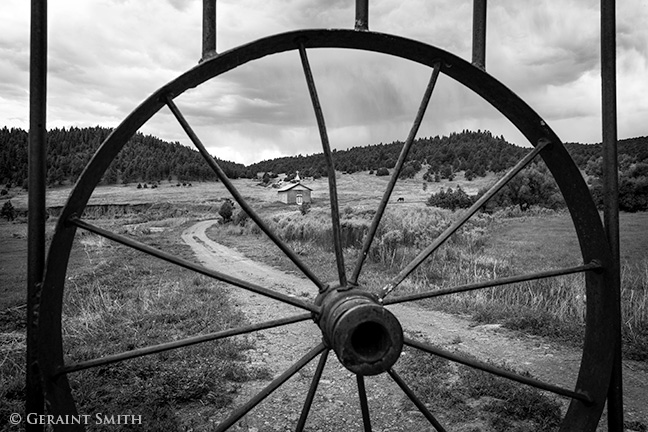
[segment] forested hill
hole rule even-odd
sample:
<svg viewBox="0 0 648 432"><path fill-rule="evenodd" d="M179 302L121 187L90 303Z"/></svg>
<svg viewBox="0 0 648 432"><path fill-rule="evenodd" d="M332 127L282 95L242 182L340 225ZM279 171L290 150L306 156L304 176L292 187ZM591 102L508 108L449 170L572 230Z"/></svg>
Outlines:
<svg viewBox="0 0 648 432"><path fill-rule="evenodd" d="M498 172L509 168L530 150L510 144L502 137L497 137L486 131L464 131L447 136L419 138L412 147L402 177L411 177L424 167L426 179L450 178L459 170L467 177L483 176L489 171ZM170 143L151 136L138 133L127 144L105 174L103 180L105 184L138 182L215 180L215 176L198 152L176 142ZM47 180L49 185L63 184L75 181L101 143L110 134L111 129L101 127L83 128L72 127L48 131L47 163L48 167ZM387 172L396 164L403 142L391 142L358 147L333 152L336 169L343 172L373 171L378 174ZM326 172L324 156L320 153L315 155L285 157L259 162L249 166L218 160L229 178L253 177L260 173L292 173L299 171L302 176L325 176ZM0 184L22 186L26 184L28 168L27 132L21 129L0 128ZM639 163L648 163L648 136L619 141L620 168ZM596 171L600 165L601 144L566 143L567 147L577 164L584 170Z"/></svg>
<svg viewBox="0 0 648 432"><path fill-rule="evenodd" d="M426 165L428 176L434 174L444 178L457 171L463 171L466 176L483 176L487 171L498 172L510 168L530 150L510 143L503 138L492 135L489 131L471 131L465 130L459 133L453 133L448 136L421 138L415 141L408 156L408 161L404 169L403 177L409 177L420 170L422 165ZM333 151L336 170L351 173L358 171L377 171L382 168L390 169L394 167L404 143L397 141L391 143L355 147L345 151ZM305 176L318 175L326 175L324 156L320 153L315 155L285 157L259 162L248 167L257 172L292 173L298 170ZM618 146L620 168L625 169L636 163L648 163L648 137L639 137L619 141ZM584 170L589 166L600 164L601 144L566 143L565 145L579 167Z"/></svg>
<svg viewBox="0 0 648 432"><path fill-rule="evenodd" d="M618 140L618 156L620 168L623 169L625 165L636 163L648 163L648 136ZM602 156L601 143L593 144L565 143L565 146L578 166L584 170L587 165L588 161L595 161Z"/></svg>
<svg viewBox="0 0 648 432"><path fill-rule="evenodd" d="M497 137L486 131L464 131L460 133L453 133L448 136L423 138L417 139L409 152L407 164L405 168L405 177L410 177L409 173L419 171L424 164L429 165L429 171L443 173L461 171L471 171L478 175L485 175L487 171L501 171L513 165L528 150L509 143L502 137ZM349 173L360 171L376 171L382 168L394 168L404 142L396 141L388 144L383 143L334 152L334 159L336 170ZM260 162L250 166L254 171L261 172L288 173L298 170L305 175L326 175L324 156L320 153L315 155L286 157Z"/></svg>
<svg viewBox="0 0 648 432"><path fill-rule="evenodd" d="M175 142L171 143L159 139L153 136L137 133L125 146L106 172L102 181L107 184L138 182L150 182L166 180L189 181L216 180L216 176L197 151ZM97 126L89 128L79 128L75 127L49 130L47 134L47 184L54 185L75 181L105 138L111 133L112 129ZM13 128L6 128L0 129L0 184L24 185L28 175L28 135L25 130ZM242 164L219 160L219 164L230 178L240 177L246 170Z"/></svg>

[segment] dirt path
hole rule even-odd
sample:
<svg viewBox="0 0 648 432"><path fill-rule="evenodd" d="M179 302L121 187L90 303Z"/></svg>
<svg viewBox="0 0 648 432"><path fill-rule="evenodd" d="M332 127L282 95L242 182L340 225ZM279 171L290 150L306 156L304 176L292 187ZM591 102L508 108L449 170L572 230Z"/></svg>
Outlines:
<svg viewBox="0 0 648 432"><path fill-rule="evenodd" d="M578 372L580 352L553 344L536 337L523 337L494 325L472 326L470 321L449 314L426 310L411 304L389 306L401 322L405 331L411 334L424 336L437 345L459 349L483 359L506 362L519 370L527 370L542 380L564 386L572 386ZM236 277L300 298L313 299L317 289L310 281L251 260L234 250L216 243L207 237L205 231L215 221L202 221L185 230L182 237L203 264ZM362 430L355 376L340 365L335 355L331 352L310 414L307 430L321 431ZM248 354L252 364L268 366L276 377L321 340L321 333L312 320L256 333L253 337L256 348ZM294 430L317 360L314 360L239 422L236 430L258 431L277 430ZM417 411L401 411L402 391L385 374L366 379L373 431L404 431L431 430L428 424ZM627 421L638 421L648 424L648 368L645 363L629 362L624 365L624 392ZM231 289L231 297L253 323L302 313L301 309L238 289ZM245 385L237 404L242 404L268 383L254 382Z"/></svg>

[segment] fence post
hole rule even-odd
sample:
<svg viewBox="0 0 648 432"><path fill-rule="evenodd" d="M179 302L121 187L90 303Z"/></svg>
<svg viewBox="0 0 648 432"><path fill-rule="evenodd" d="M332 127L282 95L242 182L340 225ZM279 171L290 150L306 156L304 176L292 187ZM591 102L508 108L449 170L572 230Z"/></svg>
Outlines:
<svg viewBox="0 0 648 432"><path fill-rule="evenodd" d="M607 239L609 243L613 260L611 269L613 285L608 288L615 291L615 304L610 305L611 311L614 315L617 335L617 342L614 348L614 357L613 368L608 395L608 430L614 432L623 432L623 415L621 334L620 263L619 218L617 132L616 75L615 0L601 0L601 70L602 92L602 146L603 168L604 222Z"/></svg>
<svg viewBox="0 0 648 432"><path fill-rule="evenodd" d="M26 383L26 395L25 414L44 414L44 401L37 362L36 339L37 310L40 294L40 286L43 275L45 262L45 227L46 147L47 143L46 118L47 64L47 0L31 0L30 56L30 121L28 139L28 153L29 157L28 174L28 242L27 274ZM25 418L25 430L30 431L43 431L42 425L27 423Z"/></svg>
<svg viewBox="0 0 648 432"><path fill-rule="evenodd" d="M200 62L207 60L217 55L216 46L217 37L216 32L216 0L203 0L203 4L202 49L202 57Z"/></svg>
<svg viewBox="0 0 648 432"><path fill-rule="evenodd" d="M487 5L487 0L474 0L473 5L473 21L472 64L484 70L485 70L486 38Z"/></svg>
<svg viewBox="0 0 648 432"><path fill-rule="evenodd" d="M368 31L368 0L356 0L355 30L362 31Z"/></svg>

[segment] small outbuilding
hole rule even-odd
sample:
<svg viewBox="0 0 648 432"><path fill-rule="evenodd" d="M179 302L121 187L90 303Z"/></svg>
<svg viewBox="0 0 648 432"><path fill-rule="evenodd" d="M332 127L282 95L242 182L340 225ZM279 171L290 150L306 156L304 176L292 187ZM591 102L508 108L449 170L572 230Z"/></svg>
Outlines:
<svg viewBox="0 0 648 432"><path fill-rule="evenodd" d="M290 183L282 187L278 191L279 200L287 204L294 204L301 205L304 203L311 203L311 194L312 190L299 182L295 183Z"/></svg>

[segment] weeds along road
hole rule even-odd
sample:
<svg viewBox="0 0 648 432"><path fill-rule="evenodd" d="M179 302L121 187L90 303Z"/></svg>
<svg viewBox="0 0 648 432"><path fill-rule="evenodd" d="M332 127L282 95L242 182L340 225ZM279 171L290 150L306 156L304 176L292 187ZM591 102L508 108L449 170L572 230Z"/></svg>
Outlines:
<svg viewBox="0 0 648 432"><path fill-rule="evenodd" d="M575 349L561 346L538 337L522 336L493 324L476 326L467 319L419 307L415 304L388 306L400 321L405 332L414 338L424 338L447 349L460 351L499 363L504 362L520 371L527 371L541 380L572 388L578 371L581 352ZM190 246L201 263L207 267L279 292L305 299L313 300L318 290L309 280L248 259L237 251L219 244L206 236L206 229L216 221L201 221L186 229L181 238ZM331 352L307 424L308 429L325 431L362 430L362 423L354 375L339 364L335 355ZM268 367L275 378L321 341L321 331L311 320L299 323L255 333L250 336L256 347L247 354L252 365ZM318 360L314 360L240 421L243 430L258 431L294 428ZM413 408L402 409L405 396L385 373L379 376L366 378L367 393L374 430L405 431L430 430L429 423ZM626 408L625 420L642 422L648 425L648 368L645 363L627 362L624 366L624 400ZM251 323L255 323L303 313L301 309L232 286L230 293L232 300L245 314ZM251 382L244 384L236 405L241 405L268 383ZM223 413L218 413L212 421L219 422ZM442 421L445 414L434 412Z"/></svg>

